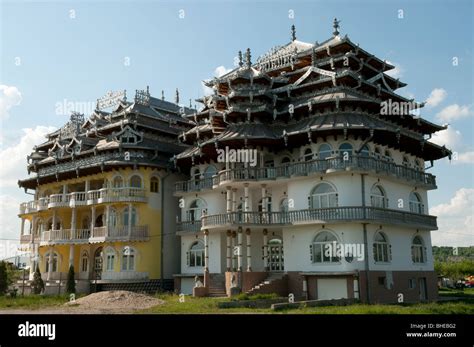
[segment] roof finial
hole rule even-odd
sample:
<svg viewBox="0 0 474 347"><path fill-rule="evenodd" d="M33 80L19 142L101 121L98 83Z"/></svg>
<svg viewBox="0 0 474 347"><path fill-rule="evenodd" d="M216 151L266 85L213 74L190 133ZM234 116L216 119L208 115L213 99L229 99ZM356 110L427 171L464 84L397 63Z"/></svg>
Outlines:
<svg viewBox="0 0 474 347"><path fill-rule="evenodd" d="M178 88L176 88L175 103L178 104L179 104L179 92Z"/></svg>
<svg viewBox="0 0 474 347"><path fill-rule="evenodd" d="M316 66L316 50L314 46L311 53L312 65L312 66Z"/></svg>
<svg viewBox="0 0 474 347"><path fill-rule="evenodd" d="M292 25L291 27L291 31L292 41L295 41L296 39L296 32L295 25Z"/></svg>
<svg viewBox="0 0 474 347"><path fill-rule="evenodd" d="M335 36L339 35L339 30L338 30L340 27L339 22L340 24L340 20L337 20L337 18L334 18L333 25L334 30L333 35Z"/></svg>
<svg viewBox="0 0 474 347"><path fill-rule="evenodd" d="M192 100L190 97L189 102L189 108L192 108Z"/></svg>
<svg viewBox="0 0 474 347"><path fill-rule="evenodd" d="M164 101L165 100L164 91L163 89L161 92L161 99Z"/></svg>
<svg viewBox="0 0 474 347"><path fill-rule="evenodd" d="M239 50L238 55L239 63L239 67L242 67L243 65L242 51Z"/></svg>
<svg viewBox="0 0 474 347"><path fill-rule="evenodd" d="M245 57L246 61L247 68L250 68L252 64L251 63L251 55L250 48L247 48Z"/></svg>

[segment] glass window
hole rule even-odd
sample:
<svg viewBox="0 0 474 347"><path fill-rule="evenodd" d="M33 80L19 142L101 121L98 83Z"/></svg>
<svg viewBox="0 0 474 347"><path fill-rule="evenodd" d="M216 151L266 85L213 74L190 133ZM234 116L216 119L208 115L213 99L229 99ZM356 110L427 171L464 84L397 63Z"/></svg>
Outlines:
<svg viewBox="0 0 474 347"><path fill-rule="evenodd" d="M88 272L88 267L89 259L88 254L87 252L83 252L81 258L81 272Z"/></svg>
<svg viewBox="0 0 474 347"><path fill-rule="evenodd" d="M353 152L353 147L351 144L347 143L344 143L339 146L339 155L342 156L352 156Z"/></svg>
<svg viewBox="0 0 474 347"><path fill-rule="evenodd" d="M383 189L380 185L374 185L371 189L371 205L374 207L383 208L387 208L387 203L384 190Z"/></svg>
<svg viewBox="0 0 474 347"><path fill-rule="evenodd" d="M369 147L366 145L364 145L360 151L360 156L365 157L369 157Z"/></svg>
<svg viewBox="0 0 474 347"><path fill-rule="evenodd" d="M189 252L189 261L188 263L190 267L201 267L205 265L204 262L204 245L202 241L195 241L191 246Z"/></svg>
<svg viewBox="0 0 474 347"><path fill-rule="evenodd" d="M332 152L332 149L330 145L328 144L322 144L319 148L319 153L318 157L323 160L326 159L331 156Z"/></svg>
<svg viewBox="0 0 474 347"><path fill-rule="evenodd" d="M337 207L338 203L337 193L335 189L330 185L326 183L321 183L316 186L311 192L309 202L309 207L313 209L333 207Z"/></svg>
<svg viewBox="0 0 474 347"><path fill-rule="evenodd" d="M200 199L196 199L191 203L188 211L187 212L188 216L187 220L192 221L200 221L205 205L204 201Z"/></svg>
<svg viewBox="0 0 474 347"><path fill-rule="evenodd" d="M118 188L123 187L123 181L122 177L118 176L113 179L113 186L114 188Z"/></svg>
<svg viewBox="0 0 474 347"><path fill-rule="evenodd" d="M124 210L123 217L123 225L127 227L128 223L130 216L129 209L127 206ZM132 207L131 212L132 210L131 217L131 225L134 226L136 225L137 218L136 214L137 216L136 208L134 207Z"/></svg>
<svg viewBox="0 0 474 347"><path fill-rule="evenodd" d="M313 158L313 154L311 148L307 148L304 152L304 161L311 161Z"/></svg>
<svg viewBox="0 0 474 347"><path fill-rule="evenodd" d="M318 233L314 239L312 244L313 256L313 262L318 263L328 263L339 262L340 258L333 252L338 249L337 244L338 244L337 239L333 233L327 231L323 231Z"/></svg>
<svg viewBox="0 0 474 347"><path fill-rule="evenodd" d="M58 257L57 253L53 253L52 262L51 264L50 261L50 253L46 253L48 254L45 254L46 262L46 272L49 272L51 266L51 271L53 272L57 272L58 270Z"/></svg>
<svg viewBox="0 0 474 347"><path fill-rule="evenodd" d="M374 259L377 262L390 262L390 257L389 248L390 246L385 235L381 232L377 232L375 236L373 247Z"/></svg>
<svg viewBox="0 0 474 347"><path fill-rule="evenodd" d="M142 181L140 176L136 175L135 175L131 177L130 182L130 187L137 188L141 188L142 186Z"/></svg>
<svg viewBox="0 0 474 347"><path fill-rule="evenodd" d="M410 166L410 162L408 158L409 157L404 156L403 159L403 166L408 167Z"/></svg>
<svg viewBox="0 0 474 347"><path fill-rule="evenodd" d="M415 236L412 242L412 261L415 263L424 263L426 260L426 256L424 250L424 245L423 241L420 236Z"/></svg>
<svg viewBox="0 0 474 347"><path fill-rule="evenodd" d="M204 178L211 178L215 175L217 174L217 170L215 166L211 165L210 165L205 169L204 174Z"/></svg>
<svg viewBox="0 0 474 347"><path fill-rule="evenodd" d="M422 201L419 195L415 192L411 192L410 195L409 199L409 203L410 211L413 213L423 214L424 212L424 207L422 203Z"/></svg>
<svg viewBox="0 0 474 347"><path fill-rule="evenodd" d="M134 271L135 269L135 250L129 246L125 246L122 252L122 270L125 271Z"/></svg>
<svg viewBox="0 0 474 347"><path fill-rule="evenodd" d="M150 181L150 191L153 193L158 193L159 191L159 179L156 177L152 177Z"/></svg>

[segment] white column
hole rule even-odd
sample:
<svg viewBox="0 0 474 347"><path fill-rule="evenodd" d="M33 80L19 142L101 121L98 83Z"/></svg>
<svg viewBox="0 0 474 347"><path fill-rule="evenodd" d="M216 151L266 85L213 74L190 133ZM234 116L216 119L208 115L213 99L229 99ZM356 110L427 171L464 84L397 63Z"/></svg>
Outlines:
<svg viewBox="0 0 474 347"><path fill-rule="evenodd" d="M261 187L262 203L262 211L263 213L267 212L267 208L266 193L266 185L264 184L263 183Z"/></svg>
<svg viewBox="0 0 474 347"><path fill-rule="evenodd" d="M265 271L268 271L268 233L267 229L264 229L263 232L263 258Z"/></svg>
<svg viewBox="0 0 474 347"><path fill-rule="evenodd" d="M49 265L47 271L48 269L47 278L48 282L51 278L53 266L53 247L51 247L49 251Z"/></svg>
<svg viewBox="0 0 474 347"><path fill-rule="evenodd" d="M204 244L205 248L204 248L205 266L205 272L209 272L209 252L208 239L209 231L206 229L204 232Z"/></svg>
<svg viewBox="0 0 474 347"><path fill-rule="evenodd" d="M226 271L231 271L231 234L232 236L231 230L227 230L226 239Z"/></svg>
<svg viewBox="0 0 474 347"><path fill-rule="evenodd" d="M236 244L236 233L234 230L232 233L231 245L232 243L232 271L235 271L236 267L236 254L235 256L234 251Z"/></svg>
<svg viewBox="0 0 474 347"><path fill-rule="evenodd" d="M72 208L71 224L70 237L72 239L76 238L75 237L76 228L77 220L77 212L76 208Z"/></svg>
<svg viewBox="0 0 474 347"><path fill-rule="evenodd" d="M229 186L227 187L226 188L226 212L229 213L231 212L232 206L232 201L231 192L232 194L231 187Z"/></svg>
<svg viewBox="0 0 474 347"><path fill-rule="evenodd" d="M249 203L249 185L250 184L246 183L244 185L244 212L249 212L250 208ZM244 219L246 222L248 219L248 214L244 214L245 218Z"/></svg>
<svg viewBox="0 0 474 347"><path fill-rule="evenodd" d="M237 212L237 205L236 194L237 190L238 189L234 188L232 190L232 210L233 212Z"/></svg>
<svg viewBox="0 0 474 347"><path fill-rule="evenodd" d="M53 209L52 224L52 228L50 229L55 230L57 221L57 213L56 209Z"/></svg>
<svg viewBox="0 0 474 347"><path fill-rule="evenodd" d="M246 251L247 261L247 271L252 271L251 260L252 260L251 251L251 232L249 228L247 228L246 231L246 243L247 247Z"/></svg>
<svg viewBox="0 0 474 347"><path fill-rule="evenodd" d="M25 219L23 218L21 218L21 236L25 235L24 234Z"/></svg>
<svg viewBox="0 0 474 347"><path fill-rule="evenodd" d="M62 193L63 197L62 198L64 202L65 200L65 196L68 192L68 188L66 184L64 185L63 186L63 191Z"/></svg>
<svg viewBox="0 0 474 347"><path fill-rule="evenodd" d="M132 231L132 212L133 206L130 202L128 205L128 233L129 237L131 237Z"/></svg>
<svg viewBox="0 0 474 347"><path fill-rule="evenodd" d="M105 227L105 236L108 236L109 232L109 221L110 209L110 205L107 205L105 211L105 221L103 223Z"/></svg>
<svg viewBox="0 0 474 347"><path fill-rule="evenodd" d="M34 279L33 278L33 275L36 269L37 264L38 260L36 252L36 247L32 240L31 245L31 256L30 260L31 264L30 269L30 280ZM31 235L33 235L32 232Z"/></svg>
<svg viewBox="0 0 474 347"><path fill-rule="evenodd" d="M90 180L86 180L85 183L85 192L87 193L90 189Z"/></svg>
<svg viewBox="0 0 474 347"><path fill-rule="evenodd" d="M242 271L242 228L240 227L238 228L237 239L238 245L237 264L237 269L238 271Z"/></svg>
<svg viewBox="0 0 474 347"><path fill-rule="evenodd" d="M93 232L95 224L96 214L96 208L97 207L93 206L91 208L91 223L90 227L91 237L93 237Z"/></svg>
<svg viewBox="0 0 474 347"><path fill-rule="evenodd" d="M72 244L70 245L69 258L69 267L72 266L74 266L74 245ZM76 269L75 270L76 272Z"/></svg>

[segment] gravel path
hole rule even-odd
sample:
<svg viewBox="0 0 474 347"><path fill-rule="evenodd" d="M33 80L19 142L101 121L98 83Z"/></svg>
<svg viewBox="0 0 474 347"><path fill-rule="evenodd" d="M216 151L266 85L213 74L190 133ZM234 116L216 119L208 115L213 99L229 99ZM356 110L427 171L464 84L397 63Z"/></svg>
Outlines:
<svg viewBox="0 0 474 347"><path fill-rule="evenodd" d="M16 309L0 310L0 314L123 314L132 313L137 310L146 309L155 306L163 304L164 301L147 295L126 291L105 291L103 292L94 293L76 300L75 302L69 302L61 306L56 306L30 310L26 309Z"/></svg>

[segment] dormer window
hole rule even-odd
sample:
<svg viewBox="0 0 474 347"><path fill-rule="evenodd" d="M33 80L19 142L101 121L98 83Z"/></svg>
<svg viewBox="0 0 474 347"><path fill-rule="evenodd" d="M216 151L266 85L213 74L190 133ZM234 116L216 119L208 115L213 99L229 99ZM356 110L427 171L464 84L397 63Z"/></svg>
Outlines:
<svg viewBox="0 0 474 347"><path fill-rule="evenodd" d="M123 144L136 144L142 141L142 133L138 132L134 130L128 126L127 125L124 129L115 135L115 139L119 141Z"/></svg>

